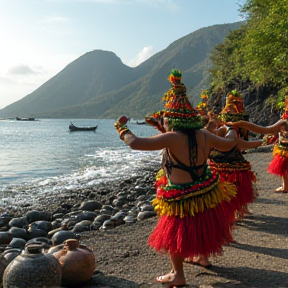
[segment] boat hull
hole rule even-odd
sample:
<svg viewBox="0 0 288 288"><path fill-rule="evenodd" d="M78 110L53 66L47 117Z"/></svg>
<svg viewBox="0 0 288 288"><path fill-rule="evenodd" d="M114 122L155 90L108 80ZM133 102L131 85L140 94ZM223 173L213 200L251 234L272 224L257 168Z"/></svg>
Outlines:
<svg viewBox="0 0 288 288"><path fill-rule="evenodd" d="M69 128L70 132L83 131L95 131L97 129L98 125L91 127L79 127L70 125Z"/></svg>

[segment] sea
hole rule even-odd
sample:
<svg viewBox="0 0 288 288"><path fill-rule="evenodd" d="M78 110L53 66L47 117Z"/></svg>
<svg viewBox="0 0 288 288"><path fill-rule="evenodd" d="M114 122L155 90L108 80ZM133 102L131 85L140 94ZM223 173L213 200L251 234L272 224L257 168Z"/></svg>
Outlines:
<svg viewBox="0 0 288 288"><path fill-rule="evenodd" d="M141 151L133 150L119 139L118 134L113 125L116 120L100 119L37 119L33 121L0 120L0 207L7 206L16 206L31 200L38 195L45 196L57 195L60 191L92 187L102 182L124 178L137 175L139 169L152 164L160 162L160 151ZM134 123L127 123L130 130L139 137L147 137L157 134L157 130L148 125L138 125ZM75 126L84 127L99 125L95 131L82 131L70 132L68 128L71 120Z"/></svg>

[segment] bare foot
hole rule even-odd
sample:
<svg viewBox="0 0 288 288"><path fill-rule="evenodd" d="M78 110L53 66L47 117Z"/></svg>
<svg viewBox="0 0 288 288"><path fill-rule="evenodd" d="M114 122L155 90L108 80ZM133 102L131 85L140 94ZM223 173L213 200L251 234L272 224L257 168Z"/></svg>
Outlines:
<svg viewBox="0 0 288 288"><path fill-rule="evenodd" d="M288 190L283 188L282 186L280 187L279 187L275 189L275 193L288 193Z"/></svg>
<svg viewBox="0 0 288 288"><path fill-rule="evenodd" d="M160 276L156 277L156 282L163 283L170 283L174 280L175 276L173 272L172 271L167 274Z"/></svg>
<svg viewBox="0 0 288 288"><path fill-rule="evenodd" d="M165 285L165 287L183 286L183 288L186 284L185 279L184 279L181 277L177 277L177 275L173 273L171 273L173 270L167 274L162 276L156 277L156 282L160 283L164 285Z"/></svg>
<svg viewBox="0 0 288 288"><path fill-rule="evenodd" d="M193 257L193 262L194 262L198 263L204 267L211 266L211 263L207 260L209 259L203 256L196 256L198 257Z"/></svg>
<svg viewBox="0 0 288 288"><path fill-rule="evenodd" d="M199 266L203 267L208 269L211 268L212 264L207 260L209 259L203 256L196 256L198 257L193 257L192 259L190 258L186 258L185 257L184 262Z"/></svg>

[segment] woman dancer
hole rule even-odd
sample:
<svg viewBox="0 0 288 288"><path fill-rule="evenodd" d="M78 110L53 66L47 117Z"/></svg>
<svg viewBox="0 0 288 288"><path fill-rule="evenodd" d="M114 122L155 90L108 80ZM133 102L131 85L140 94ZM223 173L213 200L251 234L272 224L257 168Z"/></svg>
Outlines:
<svg viewBox="0 0 288 288"><path fill-rule="evenodd" d="M282 177L283 185L275 189L275 193L288 193L288 121L287 123L288 115L288 102L286 97L286 107L285 112L282 116L281 119L274 124L270 126L265 127L249 122L243 121L234 122L232 123L227 123L232 126L247 129L255 133L262 134L274 134L274 135L278 134L278 141L274 145L273 152L273 156L274 156L267 169L269 173Z"/></svg>
<svg viewBox="0 0 288 288"><path fill-rule="evenodd" d="M231 232L229 220L233 212L226 203L235 196L236 188L230 183L221 182L216 172L212 172L206 163L211 148L215 148L221 151L229 150L236 146L240 148L246 146L246 141L239 139L231 139L221 138L203 129L201 117L191 105L186 94L186 88L181 82L181 71L173 69L169 77L172 87L165 95L165 109L152 115L147 120L150 124L155 122L158 130L162 127L160 120L163 119L163 125L166 132L147 138L137 137L126 127L127 117L123 116L118 119L114 125L123 141L133 149L140 150L159 150L164 149L163 156L162 168L158 173L156 179L156 189L157 195L152 203L156 212L160 217L157 225L148 240L149 245L158 251L169 254L172 266L172 271L165 275L157 277L156 281L163 284L167 287L184 287L186 283L183 268L183 259L200 255L206 256L222 254L222 245L230 243L233 239Z"/></svg>

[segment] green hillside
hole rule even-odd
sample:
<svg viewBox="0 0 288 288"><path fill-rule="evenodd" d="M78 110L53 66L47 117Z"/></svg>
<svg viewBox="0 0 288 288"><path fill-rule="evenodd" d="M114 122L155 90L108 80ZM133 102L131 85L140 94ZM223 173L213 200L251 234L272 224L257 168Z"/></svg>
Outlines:
<svg viewBox="0 0 288 288"><path fill-rule="evenodd" d="M209 56L211 51L217 44L222 43L229 32L240 27L241 22L236 23L219 25L203 28L177 40L162 51L156 54L135 68L128 67L112 52L96 50L87 53L72 62L56 75L33 92L20 100L0 110L0 117L14 117L63 118L115 118L122 114L126 114L134 118L143 118L149 111L153 111L162 107L161 99L163 94L170 88L167 78L172 68L182 69L183 77L183 82L186 86L191 101L196 105L200 96L201 89L206 89L209 85L209 75L207 71L211 67Z"/></svg>

